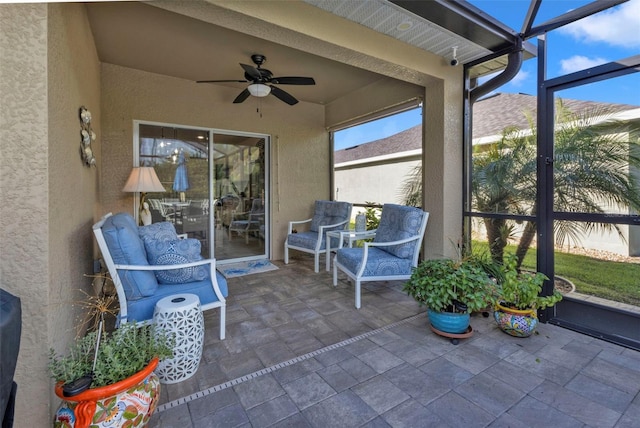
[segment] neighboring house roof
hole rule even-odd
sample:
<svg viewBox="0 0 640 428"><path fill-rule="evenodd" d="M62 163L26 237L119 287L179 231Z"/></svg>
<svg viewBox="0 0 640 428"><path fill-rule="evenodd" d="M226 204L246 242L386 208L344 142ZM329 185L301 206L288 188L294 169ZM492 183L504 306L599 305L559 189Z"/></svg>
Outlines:
<svg viewBox="0 0 640 428"><path fill-rule="evenodd" d="M407 151L421 149L422 145L422 127L419 125L388 137L349 148L336 151L334 155L334 162L337 164L356 160L369 158Z"/></svg>
<svg viewBox="0 0 640 428"><path fill-rule="evenodd" d="M496 135L500 135L507 126L514 126L520 129L530 129L527 116L533 117L534 123L537 106L537 96L519 93L498 93L477 101L472 107L473 123L473 139ZM594 109L605 109L611 113L635 109L639 107L625 104L616 104L568 99L562 98L562 102L567 109L575 114L579 114L586 111L594 111Z"/></svg>
<svg viewBox="0 0 640 428"><path fill-rule="evenodd" d="M529 129L527 115L533 117L534 121L537 104L536 96L518 93L498 93L477 101L473 106L473 139L475 140L485 137L500 135L507 126L514 126L521 129ZM389 137L358 145L354 147L340 150L335 152L334 157L335 164L393 154L412 150L421 149L422 127L419 125ZM578 114L595 109L602 109L612 113L633 110L637 110L638 106L566 99L562 99L563 103L571 112Z"/></svg>

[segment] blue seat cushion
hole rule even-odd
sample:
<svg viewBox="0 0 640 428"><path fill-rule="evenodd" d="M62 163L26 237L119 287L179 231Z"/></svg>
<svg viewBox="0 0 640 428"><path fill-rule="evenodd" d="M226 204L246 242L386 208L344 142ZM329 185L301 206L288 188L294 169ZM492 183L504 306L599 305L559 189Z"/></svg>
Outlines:
<svg viewBox="0 0 640 428"><path fill-rule="evenodd" d="M380 221L374 240L377 243L381 243L395 241L412 237L420 230L421 224L425 214L423 210L413 207L391 204L384 204ZM413 259L414 253L417 249L416 242L410 242L408 243L385 247L386 251L400 258L407 259Z"/></svg>
<svg viewBox="0 0 640 428"><path fill-rule="evenodd" d="M409 275L412 269L411 260L397 257L379 248L371 247L368 251L367 263L362 276L366 277L371 276L380 276ZM360 248L343 248L337 251L337 261L351 272L356 273L359 271L362 261L364 249Z"/></svg>
<svg viewBox="0 0 640 428"><path fill-rule="evenodd" d="M102 227L102 231L111 256L115 264L136 265L149 265L144 245L138 234L138 228L132 216L127 213L118 213L107 218ZM118 272L126 295L128 300L134 300L154 295L158 287L156 277L152 271L119 270Z"/></svg>
<svg viewBox="0 0 640 428"><path fill-rule="evenodd" d="M289 234L287 238L288 245L291 246L301 247L302 248L315 249L318 240L319 234L316 232L309 231L303 232ZM325 239L322 239L320 250L325 250Z"/></svg>
<svg viewBox="0 0 640 428"><path fill-rule="evenodd" d="M316 232L312 232L302 232L293 234L289 234L287 239L288 245L311 249L315 249L315 248L319 234ZM331 247L334 249L338 247L339 242L339 238L331 238ZM319 250L325 250L326 244L326 234L322 238L321 244Z"/></svg>
<svg viewBox="0 0 640 428"><path fill-rule="evenodd" d="M311 250L315 249L318 241L318 232L300 232L298 233L292 233L287 236L287 245L291 245L296 247L307 248ZM326 246L326 239L323 238L320 244L320 250L324 250ZM338 246L338 240L336 239L331 241L331 244L334 245L334 248Z"/></svg>
<svg viewBox="0 0 640 428"><path fill-rule="evenodd" d="M206 280L173 285L171 284L160 284L157 291L153 296L140 299L133 301L128 301L127 310L128 310L127 321L143 321L152 319L156 303L163 298L174 294L189 293L194 294L198 296L201 304L205 304L218 301L218 299L212 287L211 281L208 277ZM218 272L216 272L216 278L220 289L224 297L228 297L228 289L226 279Z"/></svg>
<svg viewBox="0 0 640 428"><path fill-rule="evenodd" d="M157 239L146 237L143 240L149 264L154 265L166 265L188 263L202 260L201 251L201 244L199 240L191 238L185 239ZM168 270L164 270L154 271L157 279L160 284L179 284L203 280L209 277L209 269L207 265L201 265L192 267Z"/></svg>

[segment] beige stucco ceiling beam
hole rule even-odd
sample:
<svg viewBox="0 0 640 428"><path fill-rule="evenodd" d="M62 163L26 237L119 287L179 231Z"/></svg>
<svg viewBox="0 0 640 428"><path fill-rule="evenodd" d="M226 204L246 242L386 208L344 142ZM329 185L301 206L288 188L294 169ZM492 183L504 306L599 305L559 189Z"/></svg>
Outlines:
<svg viewBox="0 0 640 428"><path fill-rule="evenodd" d="M169 1L161 0L149 4L236 31L336 61L383 75L422 86L426 86L433 78L445 78L462 72L451 68L445 59L322 10L300 1L261 1L257 2L231 1Z"/></svg>
<svg viewBox="0 0 640 428"><path fill-rule="evenodd" d="M347 122L352 122L358 119L367 116L371 116L378 112L382 112L400 104L406 104L407 100L423 100L424 88L419 86L396 80L384 79L360 88L327 105L325 111L325 123L327 128L335 128L341 126ZM419 101L415 101L417 106Z"/></svg>

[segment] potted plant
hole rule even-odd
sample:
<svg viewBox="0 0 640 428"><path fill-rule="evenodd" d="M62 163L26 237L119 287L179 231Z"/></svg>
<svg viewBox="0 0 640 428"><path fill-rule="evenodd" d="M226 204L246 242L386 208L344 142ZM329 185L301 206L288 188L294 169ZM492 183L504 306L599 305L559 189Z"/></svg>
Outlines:
<svg viewBox="0 0 640 428"><path fill-rule="evenodd" d="M493 306L496 300L495 283L491 280L481 259L476 257L466 257L459 260L447 259L434 259L422 261L414 270L409 281L405 283L403 289L421 305L427 306L430 323L435 330L446 333L461 334L469 331L470 313L480 311Z"/></svg>
<svg viewBox="0 0 640 428"><path fill-rule="evenodd" d="M49 369L56 382L55 392L63 401L56 413L54 420L54 427L73 427L78 428L91 427L141 427L147 424L158 403L160 384L158 378L153 372L160 359L172 356L172 342L163 332L154 331L153 325L139 326L134 323L127 323L110 333L104 332L104 312L101 312L98 328L79 338L70 347L66 356L61 356L50 350Z"/></svg>
<svg viewBox="0 0 640 428"><path fill-rule="evenodd" d="M502 268L498 288L499 297L494 312L494 317L500 329L506 333L516 337L528 337L534 333L538 323L537 310L553 306L562 299L561 293L555 289L552 295L546 296L540 295L544 281L548 279L545 275L539 272L534 273L517 271L517 259L515 255L507 255Z"/></svg>

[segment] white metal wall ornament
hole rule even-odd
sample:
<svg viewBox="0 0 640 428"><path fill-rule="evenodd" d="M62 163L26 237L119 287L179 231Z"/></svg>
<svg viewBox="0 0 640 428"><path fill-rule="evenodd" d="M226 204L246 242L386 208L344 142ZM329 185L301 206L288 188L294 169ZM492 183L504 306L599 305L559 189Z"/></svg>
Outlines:
<svg viewBox="0 0 640 428"><path fill-rule="evenodd" d="M96 140L96 134L91 128L91 112L81 105L79 112L81 127L81 142L80 153L85 165L89 167L96 166L96 162L91 145L92 142Z"/></svg>

